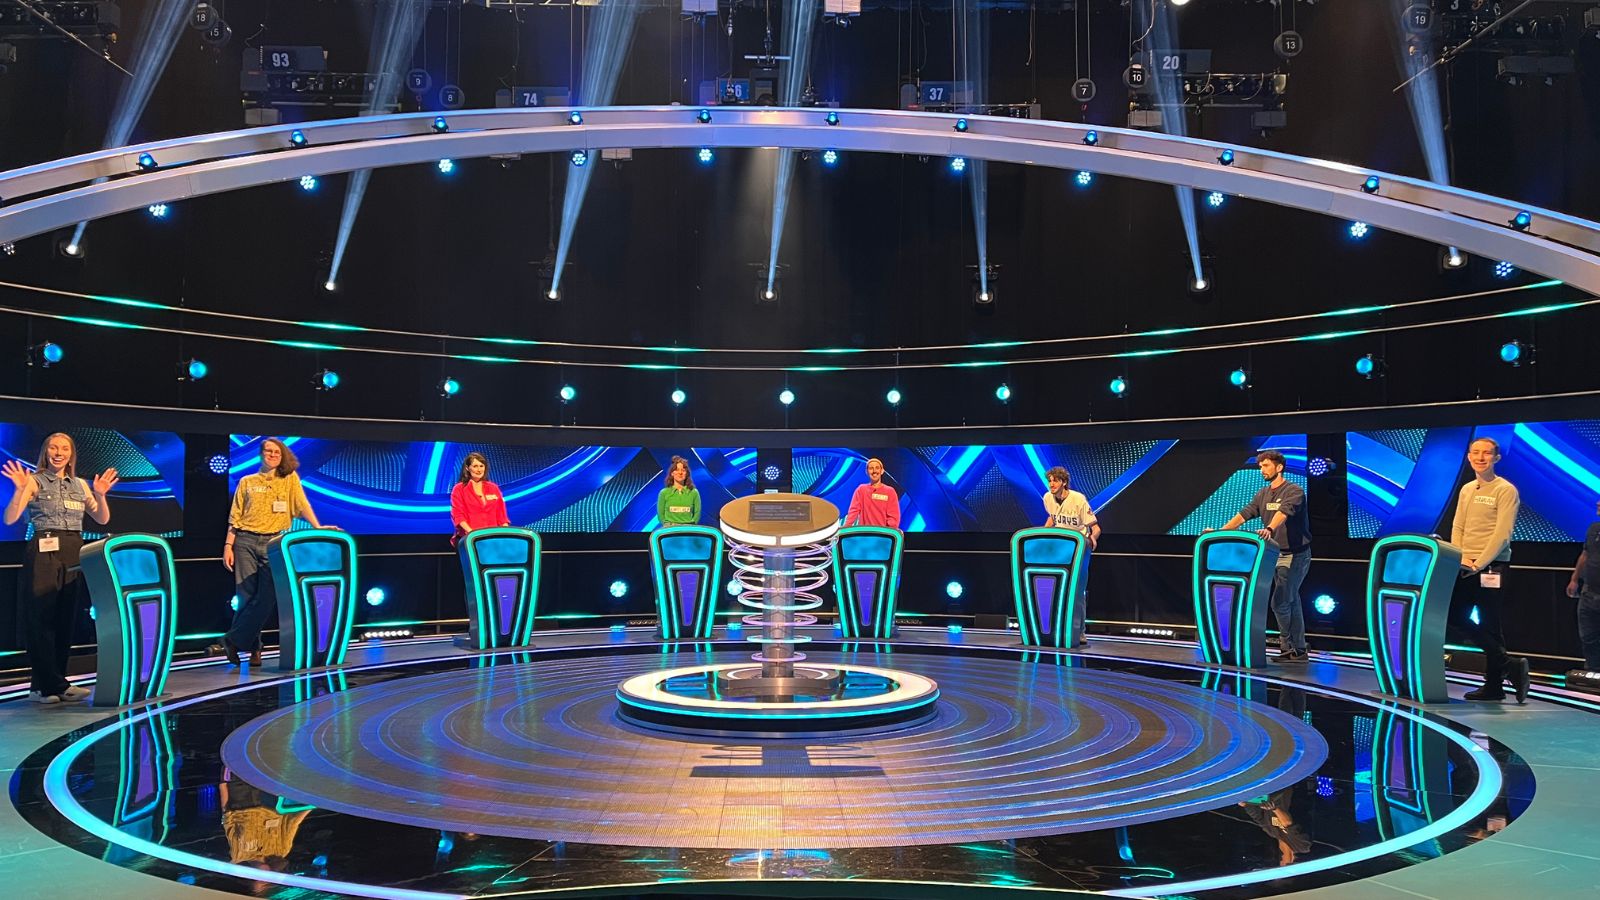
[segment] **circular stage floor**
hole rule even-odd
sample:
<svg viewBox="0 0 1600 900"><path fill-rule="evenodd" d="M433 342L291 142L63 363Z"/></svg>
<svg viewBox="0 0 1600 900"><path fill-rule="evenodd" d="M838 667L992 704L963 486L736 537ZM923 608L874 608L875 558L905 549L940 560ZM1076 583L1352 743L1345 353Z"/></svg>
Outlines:
<svg viewBox="0 0 1600 900"><path fill-rule="evenodd" d="M723 740L682 738L630 725L616 716L615 685L634 672L744 658L743 645L589 647L398 663L260 682L121 716L43 747L17 770L12 794L22 815L64 844L155 876L247 894L275 885L343 895L414 898L593 889L647 893L651 884L692 881L700 893L774 890L773 879L866 881L829 890L839 896L929 896L930 885L1099 891L1134 897L1214 891L1209 896L1262 896L1367 877L1460 849L1521 809L1505 800L1504 777L1529 797L1531 776L1514 756L1490 740L1484 750L1464 728L1396 706L1253 676L1195 667L996 648L819 643L817 657L902 669L935 677L944 692L937 717L901 731L852 739Z"/></svg>

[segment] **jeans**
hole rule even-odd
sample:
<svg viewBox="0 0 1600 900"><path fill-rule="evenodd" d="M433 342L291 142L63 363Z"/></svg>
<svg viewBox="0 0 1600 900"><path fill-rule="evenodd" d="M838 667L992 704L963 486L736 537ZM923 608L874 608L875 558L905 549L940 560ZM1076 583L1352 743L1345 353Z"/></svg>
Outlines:
<svg viewBox="0 0 1600 900"><path fill-rule="evenodd" d="M1589 671L1600 671L1600 588L1592 589L1586 585L1580 593L1577 606L1578 631L1585 661L1585 669Z"/></svg>
<svg viewBox="0 0 1600 900"><path fill-rule="evenodd" d="M235 647L244 651L253 651L259 647L262 628L276 611L277 604L272 575L267 556L268 544L276 536L237 531L234 544L234 574L239 605L226 638Z"/></svg>
<svg viewBox="0 0 1600 900"><path fill-rule="evenodd" d="M1308 547L1292 554L1281 554L1274 572L1271 605L1282 636L1282 649L1304 651L1306 647L1304 618L1300 595L1300 588L1308 572L1311 561L1311 552Z"/></svg>

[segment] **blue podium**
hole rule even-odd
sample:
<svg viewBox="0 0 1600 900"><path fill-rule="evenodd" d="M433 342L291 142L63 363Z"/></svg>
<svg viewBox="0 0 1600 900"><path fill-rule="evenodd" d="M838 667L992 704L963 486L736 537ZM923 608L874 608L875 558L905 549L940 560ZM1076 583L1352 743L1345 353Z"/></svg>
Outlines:
<svg viewBox="0 0 1600 900"><path fill-rule="evenodd" d="M342 531L329 528L286 532L269 543L268 557L274 580L279 617L280 647L277 671L296 671L343 664L356 615L357 555L353 537Z"/></svg>
<svg viewBox="0 0 1600 900"><path fill-rule="evenodd" d="M470 649L487 650L530 645L534 626L541 566L542 544L540 536L530 530L513 527L495 527L474 530L457 541L457 549L465 584L465 598L469 624L467 642Z"/></svg>
<svg viewBox="0 0 1600 900"><path fill-rule="evenodd" d="M1371 793L1379 834L1384 839L1411 834L1436 821L1453 810L1457 802L1451 788L1449 751L1451 742L1443 733L1395 707L1387 706L1380 709L1374 725L1372 745Z"/></svg>
<svg viewBox="0 0 1600 900"><path fill-rule="evenodd" d="M1279 554L1277 545L1252 532L1229 530L1204 533L1196 541L1193 566L1193 593L1199 642L1204 661L1211 664L1256 668L1266 666L1266 624L1275 567Z"/></svg>
<svg viewBox="0 0 1600 900"><path fill-rule="evenodd" d="M1011 569L1017 617L1023 645L1073 649L1080 640L1087 578L1088 540L1084 535L1072 530L1046 527L1032 527L1015 532L1011 540Z"/></svg>
<svg viewBox="0 0 1600 900"><path fill-rule="evenodd" d="M153 699L163 692L172 657L177 617L177 584L171 548L165 540L155 535L130 533L93 542L82 547L80 566L91 595L98 644L96 681L91 698L93 706L121 706Z"/></svg>
<svg viewBox="0 0 1600 900"><path fill-rule="evenodd" d="M1366 605L1369 638L1380 690L1387 694L1424 703L1448 703L1443 651L1451 595L1459 573L1460 549L1440 539L1426 535L1404 534L1381 538L1373 547L1367 580Z"/></svg>
<svg viewBox="0 0 1600 900"><path fill-rule="evenodd" d="M904 536L898 529L876 526L852 526L841 528L837 533L833 564L833 574L840 626L843 636L849 638L889 639L894 633Z"/></svg>
<svg viewBox="0 0 1600 900"><path fill-rule="evenodd" d="M174 734L165 711L141 712L128 711L118 715L124 725L118 729L114 753L103 743L93 755L93 777L96 785L115 786L115 802L109 809L108 823L121 832L156 844L165 843L174 818L173 809L178 787L178 770L183 758L174 743ZM141 855L135 850L109 841L102 859L120 865L134 865Z"/></svg>
<svg viewBox="0 0 1600 900"><path fill-rule="evenodd" d="M705 640L712 636L715 625L715 606L722 586L721 577L725 545L724 537L718 529L699 525L674 525L658 529L649 535L653 580L661 637L667 640Z"/></svg>

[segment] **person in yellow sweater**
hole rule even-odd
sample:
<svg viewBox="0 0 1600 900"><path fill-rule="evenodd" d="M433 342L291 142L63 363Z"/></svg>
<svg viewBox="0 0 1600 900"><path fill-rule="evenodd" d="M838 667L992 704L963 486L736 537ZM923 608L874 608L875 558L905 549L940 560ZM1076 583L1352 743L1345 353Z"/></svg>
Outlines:
<svg viewBox="0 0 1600 900"><path fill-rule="evenodd" d="M1484 685L1464 695L1466 700L1497 701L1505 698L1503 683L1509 679L1518 703L1525 703L1529 686L1529 664L1527 658L1507 658L1502 627L1503 605L1507 590L1506 579L1510 571L1511 539L1520 504L1518 489L1494 470L1502 455L1497 441L1481 436L1470 443L1466 460L1476 476L1461 488L1453 520L1451 543L1461 548L1460 577L1452 595L1450 619L1460 635L1475 637L1484 655ZM1470 623L1470 609L1478 609L1478 623L1474 629Z"/></svg>

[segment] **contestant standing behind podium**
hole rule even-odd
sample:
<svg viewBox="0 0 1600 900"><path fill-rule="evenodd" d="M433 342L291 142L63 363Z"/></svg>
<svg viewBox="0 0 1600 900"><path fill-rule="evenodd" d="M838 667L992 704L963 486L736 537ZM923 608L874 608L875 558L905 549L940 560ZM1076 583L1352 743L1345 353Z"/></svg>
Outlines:
<svg viewBox="0 0 1600 900"><path fill-rule="evenodd" d="M71 685L65 677L81 583L77 570L82 544L82 522L86 511L97 524L106 525L111 517L106 494L119 480L113 468L94 478L92 486L76 476L76 450L74 441L64 433L50 434L42 444L36 471L30 473L18 460L10 460L0 470L15 488L3 516L6 526L17 522L25 508L34 533L25 550L19 604L31 670L30 700L46 705L87 697L89 690Z"/></svg>
<svg viewBox="0 0 1600 900"><path fill-rule="evenodd" d="M1566 591L1568 597L1578 599L1577 609L1578 629L1587 671L1600 671L1600 521L1590 525L1571 579ZM1596 503L1596 514L1600 516L1600 502Z"/></svg>
<svg viewBox="0 0 1600 900"><path fill-rule="evenodd" d="M1225 529L1237 528L1250 519L1260 517L1265 525L1255 533L1277 544L1280 553L1274 573L1271 603L1281 633L1279 663L1303 663L1308 661L1303 611L1299 591L1311 564L1310 536L1305 491L1284 477L1286 462L1281 452L1267 449L1256 456L1261 477L1267 482L1247 505L1225 525Z"/></svg>
<svg viewBox="0 0 1600 900"><path fill-rule="evenodd" d="M220 647L232 665L240 664L240 651L249 651L251 665L261 664L261 630L276 608L276 597L268 557L269 541L288 530L297 517L317 528L334 528L319 524L297 475L298 459L280 439L266 437L260 444L260 470L242 478L233 497L223 555L224 566L234 574L239 606Z"/></svg>
<svg viewBox="0 0 1600 900"><path fill-rule="evenodd" d="M1499 446L1493 439L1480 437L1470 443L1466 458L1476 477L1461 488L1453 520L1451 543L1462 549L1461 576L1453 591L1450 610L1451 625L1460 636L1475 635L1484 655L1484 685L1463 695L1468 700L1504 700L1503 682L1508 676L1519 704L1525 702L1529 685L1529 662L1524 658L1509 659L1505 650L1502 623L1503 604L1511 552L1510 543L1520 505L1519 491L1509 481L1496 475L1495 466L1501 458ZM1480 619L1475 629L1470 622L1470 608L1477 607Z"/></svg>
<svg viewBox="0 0 1600 900"><path fill-rule="evenodd" d="M664 487L658 495L658 519L661 526L699 524L701 509L700 496L692 481L687 460L680 456L673 456L670 461Z"/></svg>
<svg viewBox="0 0 1600 900"><path fill-rule="evenodd" d="M487 480L488 464L485 455L475 451L467 453L458 476L458 484L453 488L451 496L451 517L454 527L450 545L455 546L459 538L477 529L509 526L509 515L502 491L496 483Z"/></svg>
<svg viewBox="0 0 1600 900"><path fill-rule="evenodd" d="M1043 525L1047 527L1071 529L1083 534L1088 540L1090 552L1096 549L1102 528L1085 494L1070 489L1070 474L1064 466L1054 466L1045 473L1048 489L1042 498L1047 517ZM1086 621L1086 602L1077 606L1074 615L1074 625L1079 638L1076 646L1083 647L1088 645L1084 629Z"/></svg>
<svg viewBox="0 0 1600 900"><path fill-rule="evenodd" d="M866 466L869 482L856 488L844 522L844 527L855 525L877 526L898 529L901 517L899 499L896 490L881 481L886 469L880 459L868 458Z"/></svg>

